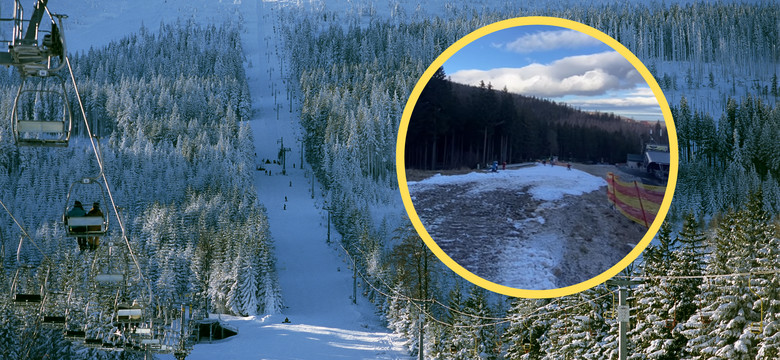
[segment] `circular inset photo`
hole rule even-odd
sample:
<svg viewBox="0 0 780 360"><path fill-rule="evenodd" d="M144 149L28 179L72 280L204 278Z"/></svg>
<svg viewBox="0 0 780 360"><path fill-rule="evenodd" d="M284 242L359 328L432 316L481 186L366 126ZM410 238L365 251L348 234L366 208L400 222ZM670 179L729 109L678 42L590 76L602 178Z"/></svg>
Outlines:
<svg viewBox="0 0 780 360"><path fill-rule="evenodd" d="M677 140L669 106L652 74L631 52L606 34L578 22L548 17L527 17L507 20L481 28L455 43L433 62L416 85L404 110L397 143L397 172L404 205L418 233L439 259L462 277L489 290L511 296L538 298L568 295L598 285L619 272L638 257L657 232L670 205L677 174Z"/></svg>

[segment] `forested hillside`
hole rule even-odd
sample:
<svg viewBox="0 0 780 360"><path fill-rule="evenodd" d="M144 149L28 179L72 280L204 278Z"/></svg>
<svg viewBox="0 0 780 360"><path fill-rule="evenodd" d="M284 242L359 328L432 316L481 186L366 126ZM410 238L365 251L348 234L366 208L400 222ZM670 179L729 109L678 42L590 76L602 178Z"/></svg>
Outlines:
<svg viewBox="0 0 780 360"><path fill-rule="evenodd" d="M263 206L257 202L252 180L254 165L252 134L246 122L251 107L243 67L242 48L237 30L234 26L206 27L190 22L162 25L155 33L145 29L108 46L72 56L75 75L90 120L100 136L99 146L109 185L127 228L127 237L141 268L142 281L126 247L109 202L89 190L73 194L86 204L99 200L105 212L111 213L111 225L100 250L79 252L75 237L66 237L62 219L70 184L82 178L98 176L99 168L82 123L75 126L75 134L68 148L36 148L15 146L7 122L0 122L0 197L42 250L38 251L27 239L20 258L39 267L38 277L49 267L48 290L74 294L67 306L74 312L99 309L104 297L95 286L93 261L101 262L113 255L113 267L133 280L122 292L123 298L136 299L162 316L183 303L193 304L196 310L247 315L278 312L282 307L274 268L273 247ZM49 329L40 334L3 301L0 337L0 358L20 358L23 350L31 358L37 358L49 347L54 347L58 358L95 358L94 350L82 351L62 341L61 333ZM1 292L10 294L9 283L17 268L16 250L21 231L5 212L0 218L0 239L4 250ZM12 104L18 85L18 76L10 70L0 74L2 104ZM10 106L1 107L1 118L10 118ZM74 92L69 92L71 104L77 104ZM107 247L113 242L113 254L106 255ZM151 304L146 284L152 287ZM73 119L81 120L81 113L77 110Z"/></svg>
<svg viewBox="0 0 780 360"><path fill-rule="evenodd" d="M306 149L320 179L329 187L328 199L335 207L336 223L368 286L366 291L382 303L390 327L408 338L411 353L419 352L422 325L425 358L547 359L617 357L616 289L602 286L571 296L550 300L505 299L466 285L433 259L402 215L389 214L382 206L397 194L390 155L404 100L425 68L452 42L483 25L519 15L557 16L582 22L614 37L638 56L657 78L674 108L675 121L679 130L681 160L678 186L668 223L644 258L621 274L643 283L629 289L632 316L630 337L631 358L718 358L771 359L777 357L777 337L778 270L776 216L778 209L775 159L780 155L777 148L765 141L777 130L776 79L778 56L771 44L777 44L780 10L773 4L616 4L604 6L546 6L544 11L520 9L508 4L498 11L452 6L440 17L430 18L394 12L390 19L354 18L326 11L306 15L292 10L285 16L283 32L292 80L298 83L302 120L307 131ZM500 140L494 140L494 151L501 152ZM425 157L444 158L429 152Z"/></svg>
<svg viewBox="0 0 780 360"><path fill-rule="evenodd" d="M440 68L426 85L415 106L409 125L406 141L406 168L431 169L473 167L479 162L484 167L494 161L513 163L536 160L555 156L566 161L615 163L625 162L627 153L643 153L643 144L649 143L651 131L658 135L663 124L640 122L605 113L590 113L548 100L509 93L506 89L498 90L483 82L477 88L447 81L444 69ZM656 141L668 143L665 137Z"/></svg>

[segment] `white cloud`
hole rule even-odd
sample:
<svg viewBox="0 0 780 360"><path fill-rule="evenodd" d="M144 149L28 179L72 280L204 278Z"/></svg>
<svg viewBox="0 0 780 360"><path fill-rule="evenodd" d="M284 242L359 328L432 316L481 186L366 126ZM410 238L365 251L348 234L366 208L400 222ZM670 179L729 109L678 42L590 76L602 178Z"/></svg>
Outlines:
<svg viewBox="0 0 780 360"><path fill-rule="evenodd" d="M529 53L539 51L546 51L563 48L576 48L603 44L601 41L589 35L572 30L558 30L554 31L547 31L524 35L511 42L504 44L497 44L494 46L511 51L521 53Z"/></svg>
<svg viewBox="0 0 780 360"><path fill-rule="evenodd" d="M613 50L596 54L572 56L557 60L547 65L533 64L519 68L499 68L487 70L461 70L450 75L451 80L455 82L472 85L477 85L482 81L491 83L495 89L501 89L505 87L511 92L532 96L549 97L559 97L567 95L584 95L589 96L602 95L611 90L628 89L634 88L636 84L644 84L644 80L632 65L621 55Z"/></svg>
<svg viewBox="0 0 780 360"><path fill-rule="evenodd" d="M584 97L576 97L573 99L566 99L564 102L577 108L588 111L614 112L637 120L663 120L662 112L657 100L648 87L638 87L638 88L625 91L612 92L605 97L594 98Z"/></svg>
<svg viewBox="0 0 780 360"><path fill-rule="evenodd" d="M653 107L658 108L660 113L660 108L656 98L653 96L627 96L623 97L609 98L587 99L567 101L567 103L577 106L587 106L591 107L596 106L629 107Z"/></svg>

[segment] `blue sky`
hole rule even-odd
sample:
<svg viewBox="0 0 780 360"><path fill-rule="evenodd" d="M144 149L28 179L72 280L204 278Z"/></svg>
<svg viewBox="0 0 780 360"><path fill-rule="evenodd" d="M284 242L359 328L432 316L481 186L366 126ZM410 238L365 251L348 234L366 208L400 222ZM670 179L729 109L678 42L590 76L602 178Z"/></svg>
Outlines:
<svg viewBox="0 0 780 360"><path fill-rule="evenodd" d="M499 90L505 87L511 92L550 99L589 111L611 112L639 120L657 121L663 119L660 107L646 82L631 64L611 47L588 35L573 30L552 26L530 25L505 29L487 35L467 45L445 62L444 69L453 82L476 85L481 81L492 84L494 88Z"/></svg>

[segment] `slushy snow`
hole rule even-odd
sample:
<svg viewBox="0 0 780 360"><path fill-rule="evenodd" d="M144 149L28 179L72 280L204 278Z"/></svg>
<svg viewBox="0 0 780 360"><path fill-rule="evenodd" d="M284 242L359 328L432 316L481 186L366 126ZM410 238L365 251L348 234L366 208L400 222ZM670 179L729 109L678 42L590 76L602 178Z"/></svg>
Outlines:
<svg viewBox="0 0 780 360"><path fill-rule="evenodd" d="M607 185L606 180L575 169L568 170L566 167L537 165L513 170L504 170L497 172L474 172L462 175L443 176L439 174L427 179L417 182L408 182L410 193L414 189L421 190L430 185L458 184L473 183L470 191L475 194L500 189L522 189L526 187L531 187L528 191L536 200L545 201L554 201L562 199L564 195L581 195L598 189Z"/></svg>

